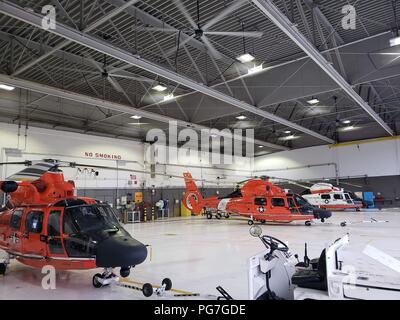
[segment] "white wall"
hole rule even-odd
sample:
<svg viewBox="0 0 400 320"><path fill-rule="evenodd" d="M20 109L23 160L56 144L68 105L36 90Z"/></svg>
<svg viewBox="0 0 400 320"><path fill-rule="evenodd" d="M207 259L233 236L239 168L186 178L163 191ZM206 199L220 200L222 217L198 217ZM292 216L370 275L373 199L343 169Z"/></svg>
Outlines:
<svg viewBox="0 0 400 320"><path fill-rule="evenodd" d="M184 187L184 182L182 178L170 178L166 176L157 176L153 179L148 175L133 171L138 170L150 171L150 165L145 162L145 151L149 146L139 142L117 139L31 127L27 132L27 137L25 141L25 127L21 128L18 138L18 126L0 123L0 147L1 151L0 162L32 160L41 160L47 158L81 163L85 164L115 167L119 166L125 169L132 169L132 172L125 172L109 170L95 170L100 172L98 177L88 171L80 173L77 168L67 168L63 169L67 179L75 180L78 188L140 188L143 182L148 187ZM168 174L182 176L183 172L190 171L195 178L209 180L205 186L217 186L218 177L222 177L220 186L234 186L235 181L242 180L247 173L222 170L215 168L209 168L196 157L180 158L179 166L156 165L156 171ZM20 170L24 167L7 165L0 170L0 179L3 179ZM251 170L251 162L244 158L236 159L235 165L225 167L246 169ZM22 157L17 157L5 152L6 148L14 148L22 150ZM103 159L102 154L116 157L114 159ZM136 180L132 180L131 175L136 176Z"/></svg>
<svg viewBox="0 0 400 320"><path fill-rule="evenodd" d="M357 144L347 145L345 144L333 147L329 146L321 146L277 153L257 158L255 161L255 170L260 170L257 174L264 174L277 177L296 179L311 179L330 178L335 177L335 171L334 166L325 166L292 170L287 170L287 168L330 163L336 163L338 167L338 173L339 177L348 177L365 176L374 177L383 176L400 175L400 165L399 161L400 157L400 137L394 139L378 140L371 140Z"/></svg>

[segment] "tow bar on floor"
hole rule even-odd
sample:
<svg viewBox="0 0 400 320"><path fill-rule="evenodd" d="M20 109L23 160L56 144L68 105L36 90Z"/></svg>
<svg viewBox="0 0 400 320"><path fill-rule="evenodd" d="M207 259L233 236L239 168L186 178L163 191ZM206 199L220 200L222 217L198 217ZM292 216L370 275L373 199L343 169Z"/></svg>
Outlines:
<svg viewBox="0 0 400 320"><path fill-rule="evenodd" d="M171 293L173 297L197 297L201 295L198 293L194 293L186 291L174 289L172 287L172 281L166 277L162 282L161 286L155 285L148 283L143 283L131 280L124 279L120 279L117 283L117 285L123 287L143 292L143 296L150 297L154 294L160 297L165 296L167 292Z"/></svg>
<svg viewBox="0 0 400 320"><path fill-rule="evenodd" d="M342 227L346 227L348 225L358 224L369 223L389 223L389 221L383 220L377 220L373 218L369 219L371 220L362 221L350 222L345 221L340 223L341 228Z"/></svg>

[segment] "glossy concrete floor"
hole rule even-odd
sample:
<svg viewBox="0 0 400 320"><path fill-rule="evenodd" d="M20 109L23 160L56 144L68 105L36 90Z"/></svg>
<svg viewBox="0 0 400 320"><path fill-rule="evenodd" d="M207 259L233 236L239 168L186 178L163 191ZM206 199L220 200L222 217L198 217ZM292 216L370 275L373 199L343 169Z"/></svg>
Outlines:
<svg viewBox="0 0 400 320"><path fill-rule="evenodd" d="M247 265L249 257L263 250L263 246L259 240L250 236L246 221L236 219L222 220L207 220L201 217L142 224L127 225L126 229L142 242L151 245L151 253L147 261L136 268L130 278L142 282L159 284L165 276L172 279L174 288L202 294L202 298L212 298L218 294L215 288L219 285L223 287L236 299L247 299ZM376 212L335 212L333 217L325 224L319 223L307 228L302 222L285 225L262 225L264 233L278 238L288 243L292 253L298 253L301 258L304 254L304 242L308 243L310 258L318 257L325 245L349 232L351 245L346 251L344 264L354 265L359 273L375 274L378 280L384 278L386 282L400 283L400 274L386 266L362 254L363 249L369 244L400 260L400 208ZM140 292L125 288L114 286L98 289L92 287L92 277L96 270L86 271L61 272L57 274L56 290L43 290L41 284L43 276L39 270L35 270L13 261L5 277L0 277L0 299L145 299ZM341 221L356 222L366 221L372 219L390 221L386 223L356 223L343 227L339 226Z"/></svg>

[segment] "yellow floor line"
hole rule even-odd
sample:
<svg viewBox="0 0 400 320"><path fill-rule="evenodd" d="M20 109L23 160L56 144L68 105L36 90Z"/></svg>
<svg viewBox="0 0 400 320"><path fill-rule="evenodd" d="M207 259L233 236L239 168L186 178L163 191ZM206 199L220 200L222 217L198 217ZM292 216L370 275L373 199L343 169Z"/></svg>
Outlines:
<svg viewBox="0 0 400 320"><path fill-rule="evenodd" d="M142 286L145 284L143 283L131 280L121 279L118 281L123 284L128 284ZM176 293L184 295L199 295L196 293L194 293L186 291L176 289L172 289L169 291ZM152 285L152 286L157 289L162 287L160 286L156 285Z"/></svg>

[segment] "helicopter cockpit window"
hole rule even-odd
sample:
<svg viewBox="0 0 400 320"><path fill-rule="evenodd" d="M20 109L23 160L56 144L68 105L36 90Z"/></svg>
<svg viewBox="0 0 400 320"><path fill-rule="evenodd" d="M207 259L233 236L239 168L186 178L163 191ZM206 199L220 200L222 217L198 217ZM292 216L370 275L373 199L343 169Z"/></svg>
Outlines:
<svg viewBox="0 0 400 320"><path fill-rule="evenodd" d="M255 198L255 205L263 206L267 205L267 202L266 198Z"/></svg>
<svg viewBox="0 0 400 320"><path fill-rule="evenodd" d="M285 200L282 198L272 198L272 206L277 207L285 207Z"/></svg>
<svg viewBox="0 0 400 320"><path fill-rule="evenodd" d="M22 216L23 215L23 211L21 210L16 210L12 215L10 222L10 227L14 229L20 229Z"/></svg>
<svg viewBox="0 0 400 320"><path fill-rule="evenodd" d="M78 206L65 209L64 218L64 233L76 233L75 229L83 233L100 231L111 230L119 230L119 224L111 208L107 206L103 205L89 205L85 206Z"/></svg>
<svg viewBox="0 0 400 320"><path fill-rule="evenodd" d="M43 216L44 216L43 212L35 211L28 213L26 220L26 231L30 233L40 233L42 232L43 222Z"/></svg>

